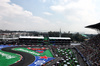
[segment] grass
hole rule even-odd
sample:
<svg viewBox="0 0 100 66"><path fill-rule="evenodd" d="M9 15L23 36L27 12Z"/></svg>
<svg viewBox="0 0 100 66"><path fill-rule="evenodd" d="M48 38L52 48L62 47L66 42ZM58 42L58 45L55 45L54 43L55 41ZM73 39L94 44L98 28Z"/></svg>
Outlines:
<svg viewBox="0 0 100 66"><path fill-rule="evenodd" d="M21 56L20 55L8 52L7 52L0 50L0 66L8 66L16 62L21 59Z"/></svg>

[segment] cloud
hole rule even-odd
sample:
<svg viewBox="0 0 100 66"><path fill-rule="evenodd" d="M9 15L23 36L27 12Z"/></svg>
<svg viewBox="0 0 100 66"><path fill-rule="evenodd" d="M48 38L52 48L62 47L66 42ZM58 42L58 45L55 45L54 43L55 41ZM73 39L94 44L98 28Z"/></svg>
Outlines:
<svg viewBox="0 0 100 66"><path fill-rule="evenodd" d="M58 12L62 12L65 11L66 8L60 5L55 5L57 6L51 6L50 8L54 11Z"/></svg>
<svg viewBox="0 0 100 66"><path fill-rule="evenodd" d="M43 14L48 15L54 15L51 13L47 12L43 12Z"/></svg>
<svg viewBox="0 0 100 66"><path fill-rule="evenodd" d="M86 21L88 24L95 21L96 20L97 21L97 19L95 18L97 15L96 15L97 14L95 10L95 8L96 7L95 4L93 3L92 0L77 0L77 1L71 0L70 2L68 0L66 0L66 3L64 2L64 0L62 0L62 2L55 5L50 6L51 10L55 11L55 12L57 12L57 13L62 13L69 20L69 19L71 20L74 19L76 21L78 20L78 21ZM66 4L66 3L68 3ZM71 18L73 18L71 19ZM60 1L60 0L59 0ZM63 3L63 4L62 3ZM91 20L92 19L92 20Z"/></svg>
<svg viewBox="0 0 100 66"><path fill-rule="evenodd" d="M25 10L20 6L13 3L12 4L11 2L10 0L0 0L0 28L2 29L17 30L37 30L41 29L39 30L46 28L48 25L47 24L51 23L47 20L43 18L38 16L34 16L32 13L32 12ZM10 3L11 3L10 5L9 3ZM47 26L44 26L45 25Z"/></svg>
<svg viewBox="0 0 100 66"><path fill-rule="evenodd" d="M45 30L50 31L50 30L52 31L59 30L61 27L63 31L86 31L84 30L89 31L85 29L84 28L84 27L90 24L96 24L94 23L99 22L98 19L100 12L98 15L97 12L95 10L96 6L95 5L92 1L93 0L47 0L49 1L45 0L39 0L42 1L44 4L44 6L39 7L41 8L45 6L45 9L42 10L40 14L43 13L45 15L52 15L52 17L47 17L43 18L43 16L41 17L33 15L35 14L31 12L27 10L26 10L22 7L14 3L13 3L9 0L0 0L0 28L2 29L19 30L33 30L40 31ZM50 11L49 9L49 13L47 9L48 7L52 10ZM45 19L46 18L48 19Z"/></svg>
<svg viewBox="0 0 100 66"><path fill-rule="evenodd" d="M50 9L56 13L61 14L65 17L63 18L66 18L66 21L69 22L70 25L68 26L72 29L69 30L75 29L76 28L77 30L78 28L80 32L83 28L83 31L85 31L84 27L90 24L94 24L99 22L99 17L98 19L99 16L97 12L95 11L96 7L96 4L91 0L66 0L64 3L64 0L60 1L62 0L59 0L59 2L55 4L54 3L51 7L50 5ZM70 26L73 25L73 27ZM73 28L74 26L75 28Z"/></svg>
<svg viewBox="0 0 100 66"><path fill-rule="evenodd" d="M40 0L44 3L47 1L45 0Z"/></svg>

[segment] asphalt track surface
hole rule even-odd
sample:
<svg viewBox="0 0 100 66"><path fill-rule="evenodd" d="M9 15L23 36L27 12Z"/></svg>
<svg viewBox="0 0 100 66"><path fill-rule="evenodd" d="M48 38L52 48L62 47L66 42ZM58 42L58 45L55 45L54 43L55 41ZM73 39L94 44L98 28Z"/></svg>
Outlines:
<svg viewBox="0 0 100 66"><path fill-rule="evenodd" d="M0 50L2 50L8 52L19 54L23 57L22 58L21 61L18 62L11 65L9 66L27 66L34 62L35 58L34 56L28 53L24 52L16 51L12 50L12 48L19 48L19 46L17 47L7 47Z"/></svg>

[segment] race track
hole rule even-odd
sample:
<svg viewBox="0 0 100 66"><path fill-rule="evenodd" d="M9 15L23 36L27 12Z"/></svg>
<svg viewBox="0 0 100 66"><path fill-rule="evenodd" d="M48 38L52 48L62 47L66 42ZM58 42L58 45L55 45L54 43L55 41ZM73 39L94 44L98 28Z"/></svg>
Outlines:
<svg viewBox="0 0 100 66"><path fill-rule="evenodd" d="M12 48L19 48L19 46L17 47L10 47L2 48L1 50L8 52L17 53L15 54L20 54L22 57L21 61L18 62L11 65L9 66L27 66L33 62L34 62L35 58L34 56L28 53L24 52L16 51L12 50Z"/></svg>

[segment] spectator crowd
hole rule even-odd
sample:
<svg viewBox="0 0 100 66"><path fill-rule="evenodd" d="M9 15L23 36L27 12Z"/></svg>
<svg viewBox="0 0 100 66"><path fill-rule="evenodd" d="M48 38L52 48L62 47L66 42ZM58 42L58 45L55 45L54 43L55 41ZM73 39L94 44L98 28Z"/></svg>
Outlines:
<svg viewBox="0 0 100 66"><path fill-rule="evenodd" d="M86 41L79 46L76 46L76 48L82 53L80 54L84 54L83 55L90 64L90 65L95 66L100 66L100 34L96 35L96 36L92 38L87 41Z"/></svg>

